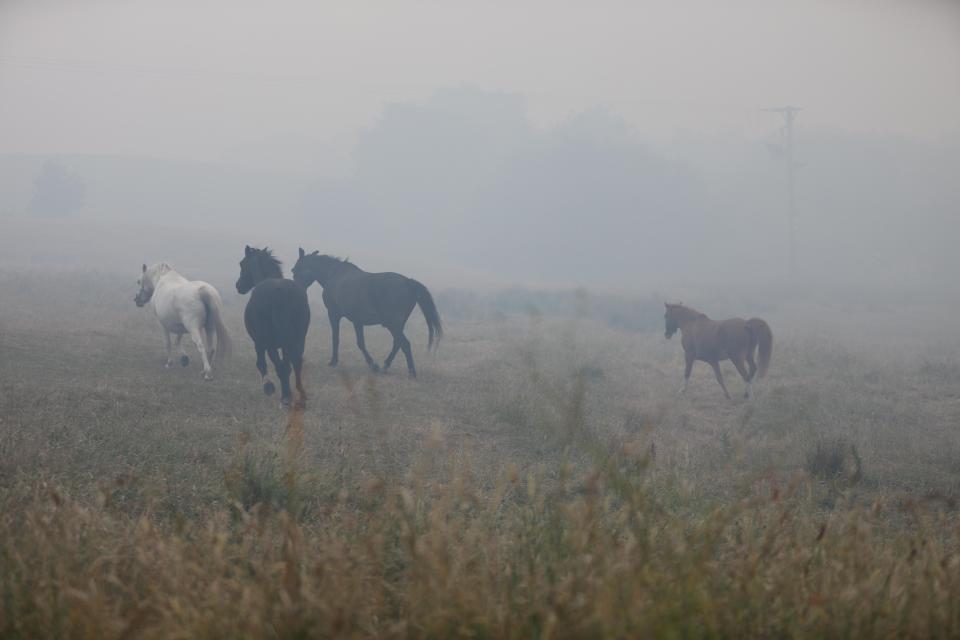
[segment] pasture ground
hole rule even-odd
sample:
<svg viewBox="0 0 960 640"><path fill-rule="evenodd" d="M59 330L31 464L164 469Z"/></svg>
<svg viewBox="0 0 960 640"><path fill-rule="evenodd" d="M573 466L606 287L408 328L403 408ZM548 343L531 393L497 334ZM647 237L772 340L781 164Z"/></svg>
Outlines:
<svg viewBox="0 0 960 640"><path fill-rule="evenodd" d="M754 400L725 401L707 365L697 364L687 396L677 396L683 367L679 338L666 342L659 326L640 332L614 328L588 312L557 315L459 307L454 293L435 292L448 331L438 353L425 353L426 328L418 311L407 326L421 378L407 379L401 355L389 376L368 373L344 323L340 368L328 369L329 331L317 291L311 291L314 316L306 353L307 412L292 418L260 391L253 354L240 320L243 300L224 290L235 355L213 382L203 382L192 346L190 367L163 370L162 335L146 312L133 306L130 280L103 274L0 273L0 637L475 636L487 637L664 636L960 636L960 363L955 328L903 307L828 310L795 300L764 312L775 333L774 361ZM390 346L385 330L367 329L367 348L382 361ZM723 369L732 395L744 386L730 364Z"/></svg>

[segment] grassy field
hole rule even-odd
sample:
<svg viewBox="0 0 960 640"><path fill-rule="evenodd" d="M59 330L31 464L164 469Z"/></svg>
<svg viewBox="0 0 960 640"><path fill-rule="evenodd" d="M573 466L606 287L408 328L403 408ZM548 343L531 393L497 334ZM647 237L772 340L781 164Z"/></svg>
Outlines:
<svg viewBox="0 0 960 640"><path fill-rule="evenodd" d="M260 391L252 349L240 323L243 300L224 289L229 323L237 345L234 359L209 382L201 381L195 357L188 368L163 369L162 336L151 318L133 305L133 280L108 274L0 272L0 637L637 637L960 637L960 344L946 311L868 301L854 306L790 299L740 313L767 317L776 335L772 367L754 399L725 401L707 365L697 365L687 396L677 395L683 370L679 340L664 341L654 302L636 303L646 322L632 326L621 305L598 315L593 309L611 302L578 297L570 314L543 310L534 294L496 298L440 291L436 297L448 331L439 353L426 354L426 328L418 311L407 325L421 377L371 374L345 331L339 369L328 369L329 332L317 290L306 356L307 412L291 416ZM390 347L386 331L368 329L368 349L382 359ZM732 394L742 393L742 383L730 365L723 368Z"/></svg>

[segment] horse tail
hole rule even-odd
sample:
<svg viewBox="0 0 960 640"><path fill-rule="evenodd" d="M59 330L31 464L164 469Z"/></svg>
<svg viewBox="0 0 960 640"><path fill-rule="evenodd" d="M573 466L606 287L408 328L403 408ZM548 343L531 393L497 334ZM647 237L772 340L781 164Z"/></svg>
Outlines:
<svg viewBox="0 0 960 640"><path fill-rule="evenodd" d="M433 348L439 345L439 341L443 334L443 330L440 317L431 294L423 284L410 278L410 282L415 294L415 298L424 316L427 323L429 335L428 342L428 350Z"/></svg>
<svg viewBox="0 0 960 640"><path fill-rule="evenodd" d="M221 303L219 294L210 287L203 286L200 290L200 295L206 310L206 325L207 329L213 328L217 335L217 343L214 355L215 364L221 364L228 359L232 351L232 345L229 333L224 323Z"/></svg>
<svg viewBox="0 0 960 640"><path fill-rule="evenodd" d="M773 338L772 332L768 324L763 320L759 318L753 318L747 321L746 326L748 330L757 341L759 348L758 377L763 377L767 372L772 354Z"/></svg>

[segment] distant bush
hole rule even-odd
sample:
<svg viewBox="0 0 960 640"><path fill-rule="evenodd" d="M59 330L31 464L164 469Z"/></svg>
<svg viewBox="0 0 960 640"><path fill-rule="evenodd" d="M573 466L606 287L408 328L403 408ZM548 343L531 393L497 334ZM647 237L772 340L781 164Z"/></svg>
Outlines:
<svg viewBox="0 0 960 640"><path fill-rule="evenodd" d="M616 296L607 294L596 294L583 290L570 290L552 291L515 288L485 294L460 290L445 290L439 297L439 304L447 317L476 318L482 311L491 314L511 314L567 317L572 316L596 319L611 327L633 331L646 331L662 329L663 323L662 301L651 296L635 297Z"/></svg>
<svg viewBox="0 0 960 640"><path fill-rule="evenodd" d="M924 358L918 370L919 374L928 381L932 382L947 383L952 383L960 379L960 364L950 360Z"/></svg>

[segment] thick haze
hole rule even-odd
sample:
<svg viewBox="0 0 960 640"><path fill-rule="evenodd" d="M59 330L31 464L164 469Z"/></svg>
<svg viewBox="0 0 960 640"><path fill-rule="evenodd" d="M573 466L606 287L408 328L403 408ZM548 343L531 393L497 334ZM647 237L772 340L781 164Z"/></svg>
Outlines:
<svg viewBox="0 0 960 640"><path fill-rule="evenodd" d="M53 160L86 185L82 207L64 217L63 225L93 229L107 219L174 229L186 223L227 230L214 254L233 257L238 240L348 254L369 268L429 268L488 281L652 287L748 274L767 281L786 277L783 158L776 152L781 119L763 107L801 105L797 129L800 274L814 282L876 285L948 282L960 264L951 245L960 230L960 4L953 2L735 2L481 3L19 2L0 3L0 212L22 236L2 246L37 264L47 259L23 246L44 233L22 226L36 215L35 181L44 161ZM152 233L139 248L148 262L164 250Z"/></svg>

